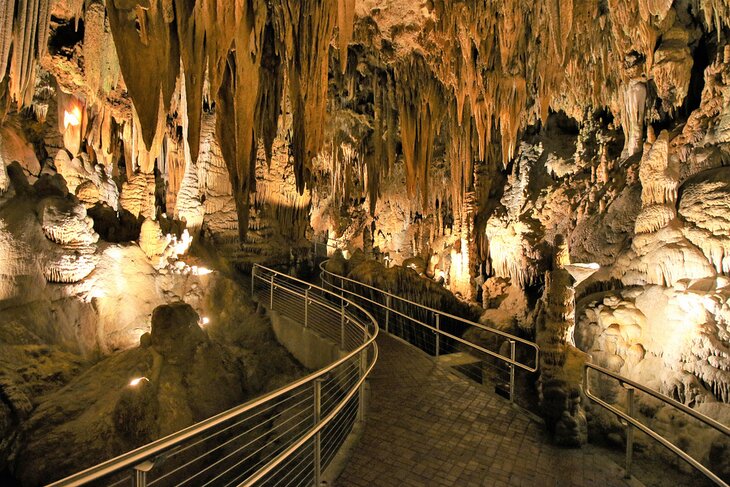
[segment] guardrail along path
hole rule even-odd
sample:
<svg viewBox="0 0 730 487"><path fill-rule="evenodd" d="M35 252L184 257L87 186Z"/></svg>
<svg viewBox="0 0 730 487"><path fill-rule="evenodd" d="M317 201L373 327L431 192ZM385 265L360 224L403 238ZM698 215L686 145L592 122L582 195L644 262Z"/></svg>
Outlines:
<svg viewBox="0 0 730 487"><path fill-rule="evenodd" d="M442 365L436 363L424 353L392 337L382 334L378 336L379 357L369 381L371 388L364 431L346 467L335 485L340 486L531 486L629 486L622 478L623 469L603 456L601 451L591 446L576 450L560 448L547 444L542 425L498 395L450 372Z"/></svg>

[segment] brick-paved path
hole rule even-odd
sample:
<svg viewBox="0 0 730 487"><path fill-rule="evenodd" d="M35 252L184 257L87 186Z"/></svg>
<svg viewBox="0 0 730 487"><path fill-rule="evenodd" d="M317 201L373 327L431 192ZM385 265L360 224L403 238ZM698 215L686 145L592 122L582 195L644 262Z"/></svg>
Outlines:
<svg viewBox="0 0 730 487"><path fill-rule="evenodd" d="M336 485L341 486L465 486L533 487L550 486L570 487L585 486L628 486L622 479L623 470L611 461L603 457L598 449L588 446L581 449L563 449L548 444L540 424L502 398L445 370L419 351L382 333L378 339L380 354L370 382L371 391L364 431Z"/></svg>

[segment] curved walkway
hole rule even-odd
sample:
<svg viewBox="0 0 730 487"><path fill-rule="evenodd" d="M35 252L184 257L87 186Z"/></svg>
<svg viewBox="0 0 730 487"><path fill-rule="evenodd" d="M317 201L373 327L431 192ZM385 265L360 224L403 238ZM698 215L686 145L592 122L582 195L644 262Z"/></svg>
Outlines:
<svg viewBox="0 0 730 487"><path fill-rule="evenodd" d="M371 389L363 433L336 485L341 486L497 486L501 487L538 486L618 486L637 485L623 480L623 469L604 456L601 451L589 445L581 449L564 449L548 444L542 425L501 397L446 370L418 350L384 334L377 338L380 355L369 381Z"/></svg>

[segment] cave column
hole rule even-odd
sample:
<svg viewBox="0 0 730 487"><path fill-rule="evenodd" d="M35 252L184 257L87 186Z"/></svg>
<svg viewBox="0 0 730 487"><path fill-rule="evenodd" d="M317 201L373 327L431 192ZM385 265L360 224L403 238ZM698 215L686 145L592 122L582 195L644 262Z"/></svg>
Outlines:
<svg viewBox="0 0 730 487"><path fill-rule="evenodd" d="M540 372L539 385L540 407L548 429L556 443L567 446L580 446L587 442L587 421L581 406L581 391L582 371L586 356L574 346L573 335L575 324L575 298L574 279L566 268L570 261L567 243L562 235L558 235L555 240L552 270L546 273L544 294L538 309L536 325L537 343L540 348Z"/></svg>

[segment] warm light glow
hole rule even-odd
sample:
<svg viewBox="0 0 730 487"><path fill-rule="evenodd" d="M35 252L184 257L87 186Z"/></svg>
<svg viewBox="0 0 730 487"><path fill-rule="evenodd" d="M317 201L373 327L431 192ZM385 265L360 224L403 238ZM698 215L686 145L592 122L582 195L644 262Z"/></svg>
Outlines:
<svg viewBox="0 0 730 487"><path fill-rule="evenodd" d="M64 130L67 130L69 126L73 126L73 127L81 125L81 111L78 106L74 105L71 109L71 111L64 110Z"/></svg>
<svg viewBox="0 0 730 487"><path fill-rule="evenodd" d="M202 317L200 323L204 326L208 324L209 324L210 320L208 317Z"/></svg>
<svg viewBox="0 0 730 487"><path fill-rule="evenodd" d="M191 271L193 275L196 275L201 276L211 274L213 271L209 269L204 267L192 266Z"/></svg>
<svg viewBox="0 0 730 487"><path fill-rule="evenodd" d="M149 379L145 377L137 377L139 378L135 378L130 381L129 385L133 387L138 385L141 381L145 381L149 382Z"/></svg>
<svg viewBox="0 0 730 487"><path fill-rule="evenodd" d="M186 253L192 244L193 238L189 233L186 228L179 239L172 235L168 234L166 237L168 241L172 244L174 256L182 255Z"/></svg>

